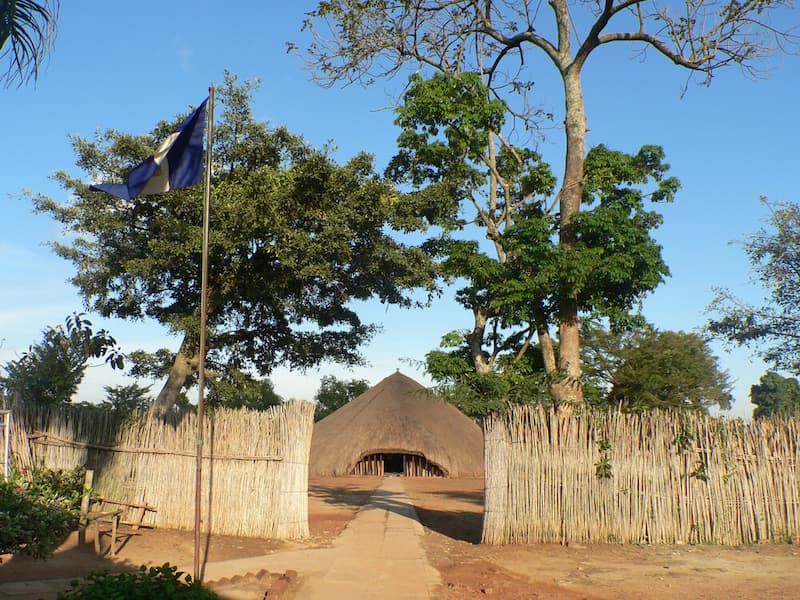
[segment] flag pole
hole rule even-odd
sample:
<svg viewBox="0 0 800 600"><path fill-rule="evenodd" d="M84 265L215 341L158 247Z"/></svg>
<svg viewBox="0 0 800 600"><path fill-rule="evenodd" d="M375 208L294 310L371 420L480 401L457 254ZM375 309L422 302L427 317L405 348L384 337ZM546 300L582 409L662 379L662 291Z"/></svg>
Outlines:
<svg viewBox="0 0 800 600"><path fill-rule="evenodd" d="M207 115L207 150L206 154L202 252L201 273L201 297L199 365L199 384L197 415L197 442L195 496L194 549L194 581L201 582L200 565L200 551L202 492L202 462L204 419L204 401L207 317L208 309L208 267L210 220L211 175L213 136L214 98L214 88L212 84L209 88L209 95Z"/></svg>

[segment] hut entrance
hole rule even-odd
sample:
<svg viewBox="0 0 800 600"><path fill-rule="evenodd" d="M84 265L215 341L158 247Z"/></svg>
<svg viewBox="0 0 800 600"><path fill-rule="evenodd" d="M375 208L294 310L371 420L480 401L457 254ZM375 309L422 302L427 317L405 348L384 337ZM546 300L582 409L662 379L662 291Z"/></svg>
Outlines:
<svg viewBox="0 0 800 600"><path fill-rule="evenodd" d="M410 477L442 477L446 476L445 472L437 465L427 460L424 456L405 453L374 453L362 457L352 470L352 474L358 476L382 476L386 474L395 474Z"/></svg>
<svg viewBox="0 0 800 600"><path fill-rule="evenodd" d="M384 457L384 472L387 474L403 474L404 470L404 455L400 454L386 454Z"/></svg>

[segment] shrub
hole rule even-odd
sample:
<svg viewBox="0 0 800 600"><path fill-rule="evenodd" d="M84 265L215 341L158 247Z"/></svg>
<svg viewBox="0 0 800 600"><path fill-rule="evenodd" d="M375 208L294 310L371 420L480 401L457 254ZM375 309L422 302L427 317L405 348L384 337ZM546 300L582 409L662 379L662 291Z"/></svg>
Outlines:
<svg viewBox="0 0 800 600"><path fill-rule="evenodd" d="M146 600L176 599L197 600L209 600L218 598L218 595L196 583L192 582L192 578L167 563L159 567L151 567L141 566L137 573L125 573L113 574L108 571L93 573L82 580L71 581L72 590L59 593L58 600L125 600L129 599Z"/></svg>
<svg viewBox="0 0 800 600"><path fill-rule="evenodd" d="M31 472L14 472L8 481L0 482L0 553L24 554L41 560L50 557L71 531L77 526L82 488L83 472L79 470L65 472L46 469L37 469Z"/></svg>

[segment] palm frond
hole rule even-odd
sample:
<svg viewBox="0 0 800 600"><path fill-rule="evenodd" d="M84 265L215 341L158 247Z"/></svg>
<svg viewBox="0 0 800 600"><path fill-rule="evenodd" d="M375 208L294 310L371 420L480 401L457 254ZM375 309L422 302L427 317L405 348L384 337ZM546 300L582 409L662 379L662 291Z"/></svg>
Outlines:
<svg viewBox="0 0 800 600"><path fill-rule="evenodd" d="M32 79L36 80L40 69L52 46L56 31L56 22L60 4L60 0L46 0L39 2L32 0L0 0L0 62L9 61L5 74L0 75L0 80L5 88L17 80L20 86Z"/></svg>

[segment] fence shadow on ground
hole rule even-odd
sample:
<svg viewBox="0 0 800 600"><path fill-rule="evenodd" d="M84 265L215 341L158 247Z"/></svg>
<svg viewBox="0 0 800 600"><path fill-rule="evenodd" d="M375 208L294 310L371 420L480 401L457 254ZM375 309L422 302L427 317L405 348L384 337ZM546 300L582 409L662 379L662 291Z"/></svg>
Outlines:
<svg viewBox="0 0 800 600"><path fill-rule="evenodd" d="M24 556L14 556L3 561L0 571L0 584L12 582L27 581L41 581L51 579L75 579L84 577L93 572L108 570L115 572L132 572L137 570L139 565L123 560L113 560L104 555L96 555L91 540L79 547L75 542L76 534L73 534L65 543L54 556L45 560L39 560ZM69 590L69 583L67 582L63 591ZM105 544L109 543L106 538Z"/></svg>
<svg viewBox="0 0 800 600"><path fill-rule="evenodd" d="M330 485L315 483L310 480L309 487L309 497L319 500L326 504L338 507L356 510L365 504L373 494L380 480L376 478L374 486L373 484L363 487L340 485Z"/></svg>
<svg viewBox="0 0 800 600"><path fill-rule="evenodd" d="M377 508L389 511L412 519L414 512L424 527L455 540L478 544L481 540L483 520L483 493L458 490L433 490L422 492L414 491L408 501L397 500L392 492L376 489L381 479L375 481L352 479L352 485L330 485L311 482L309 486L309 496L326 504L348 510L356 511L369 502ZM456 506L465 503L475 505L476 510L465 510ZM454 504L454 508L448 508L448 504Z"/></svg>
<svg viewBox="0 0 800 600"><path fill-rule="evenodd" d="M455 540L467 542L471 544L479 544L481 540L483 517L482 513L467 511L451 511L430 509L415 507L421 523L427 528Z"/></svg>

